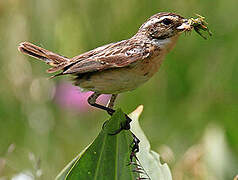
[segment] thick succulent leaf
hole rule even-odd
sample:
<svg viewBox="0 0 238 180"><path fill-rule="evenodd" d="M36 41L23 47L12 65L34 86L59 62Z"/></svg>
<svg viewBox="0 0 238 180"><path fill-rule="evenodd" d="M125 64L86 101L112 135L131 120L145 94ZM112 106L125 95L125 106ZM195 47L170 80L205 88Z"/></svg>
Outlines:
<svg viewBox="0 0 238 180"><path fill-rule="evenodd" d="M172 180L172 176L169 168L167 164L166 163L162 164L161 163L159 154L151 150L150 144L139 124L139 120L138 122L139 117L143 110L143 106L141 105L133 112L128 116L132 119L131 127L131 131L140 139L140 143L139 145L140 149L138 153L136 155L139 160L139 162L149 176L151 180ZM141 177L148 177L142 174L141 174Z"/></svg>
<svg viewBox="0 0 238 180"><path fill-rule="evenodd" d="M119 109L114 114L111 118L104 126L97 138L93 142L92 144L81 153L72 161L68 164L64 170L57 176L56 180L74 180L83 179L106 180L115 180L113 179L122 180L133 180L137 178L137 174L133 172L133 167L128 165L130 160L129 159L130 154L131 150L130 145L132 143L132 139L130 131L123 131L116 135L108 135L114 132L120 128L120 123L125 123L125 116L123 112Z"/></svg>

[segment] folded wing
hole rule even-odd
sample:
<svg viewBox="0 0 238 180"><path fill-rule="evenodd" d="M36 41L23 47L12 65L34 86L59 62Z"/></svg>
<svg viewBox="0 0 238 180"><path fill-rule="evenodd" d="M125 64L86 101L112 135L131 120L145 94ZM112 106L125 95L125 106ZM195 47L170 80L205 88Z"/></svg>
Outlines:
<svg viewBox="0 0 238 180"><path fill-rule="evenodd" d="M141 60L149 56L150 54L146 47L141 46L141 44L131 44L130 42L126 41L122 41L120 42L103 46L96 49L83 54L79 56L75 57L71 59L71 63L66 66L62 69L60 69L64 71L57 75L69 74L73 74L77 73L77 74L104 70L112 68L118 68L127 66L137 61L137 60Z"/></svg>

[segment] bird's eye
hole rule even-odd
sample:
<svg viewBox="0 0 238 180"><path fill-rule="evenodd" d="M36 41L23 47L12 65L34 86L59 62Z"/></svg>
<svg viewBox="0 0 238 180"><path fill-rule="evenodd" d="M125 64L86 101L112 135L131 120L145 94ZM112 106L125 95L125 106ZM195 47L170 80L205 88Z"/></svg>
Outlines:
<svg viewBox="0 0 238 180"><path fill-rule="evenodd" d="M161 21L164 25L168 25L172 24L172 20L171 20L167 18L166 18Z"/></svg>

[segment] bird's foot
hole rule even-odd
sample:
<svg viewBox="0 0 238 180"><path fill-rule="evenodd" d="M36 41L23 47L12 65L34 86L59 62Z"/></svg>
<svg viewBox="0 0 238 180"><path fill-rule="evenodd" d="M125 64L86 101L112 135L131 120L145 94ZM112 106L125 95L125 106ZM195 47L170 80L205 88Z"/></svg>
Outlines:
<svg viewBox="0 0 238 180"><path fill-rule="evenodd" d="M126 120L127 121L125 121L120 124L120 128L113 132L114 133L109 133L109 135L115 135L119 133L123 130L129 130L130 128L130 122L132 121L125 113ZM108 110L108 114L111 115L116 111L114 110L112 111L109 112ZM105 124L105 122L103 126L104 128Z"/></svg>
<svg viewBox="0 0 238 180"><path fill-rule="evenodd" d="M139 144L140 140L131 132L133 139L133 141L130 146L131 147L130 162L130 163L133 162L133 161L134 156L136 159L136 153L139 152ZM132 120L131 119L128 115L125 114L126 120L125 122L120 124L120 128L115 131L112 133L107 133L110 135L115 135L119 133L123 130L130 130L130 124ZM114 115L112 114L116 111L112 109L108 109L108 111L107 111L109 115ZM105 125L108 121L107 121L103 124L103 128Z"/></svg>

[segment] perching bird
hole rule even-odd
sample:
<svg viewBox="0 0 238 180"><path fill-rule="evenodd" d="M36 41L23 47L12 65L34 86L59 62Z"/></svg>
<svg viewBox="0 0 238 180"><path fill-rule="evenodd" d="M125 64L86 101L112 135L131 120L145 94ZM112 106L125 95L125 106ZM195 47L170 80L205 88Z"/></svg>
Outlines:
<svg viewBox="0 0 238 180"><path fill-rule="evenodd" d="M191 31L194 27L195 31L203 28L197 25L203 24L196 21L190 21L177 14L173 13L162 12L151 17L141 26L136 34L129 39L114 43L102 46L72 58L68 58L57 54L32 44L28 42L24 42L19 45L19 50L23 53L43 61L53 67L47 70L51 73L62 71L52 77L70 74L74 76L74 84L86 90L95 92L88 98L88 103L93 106L107 111L111 116L114 112L113 107L116 98L119 93L133 90L149 80L158 70L165 56L175 45L180 34L185 31ZM111 94L111 98L107 107L96 103L97 98L102 94ZM123 129L129 129L129 124Z"/></svg>

